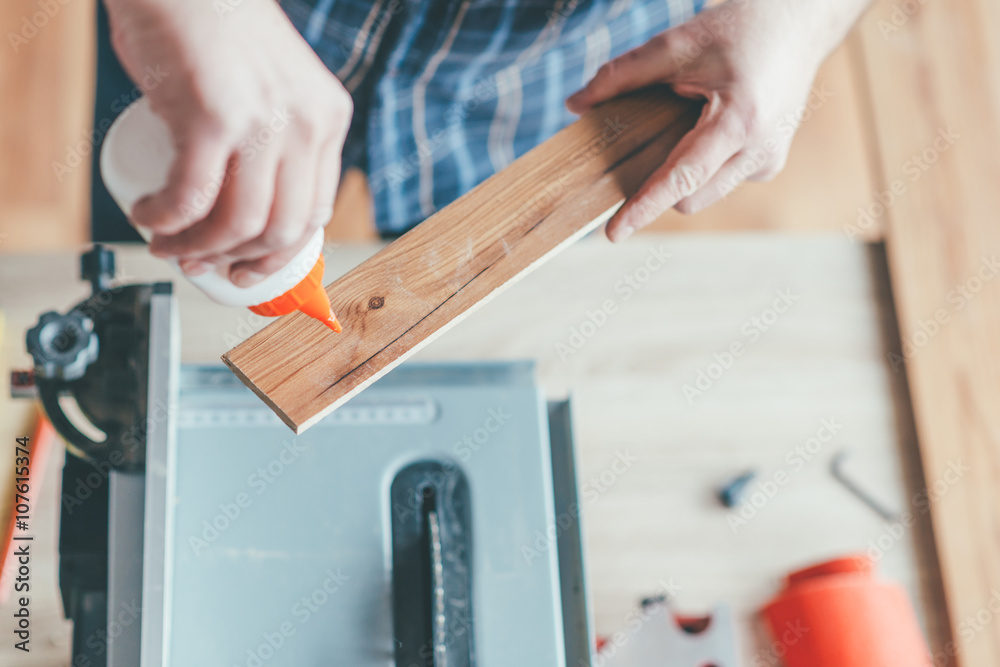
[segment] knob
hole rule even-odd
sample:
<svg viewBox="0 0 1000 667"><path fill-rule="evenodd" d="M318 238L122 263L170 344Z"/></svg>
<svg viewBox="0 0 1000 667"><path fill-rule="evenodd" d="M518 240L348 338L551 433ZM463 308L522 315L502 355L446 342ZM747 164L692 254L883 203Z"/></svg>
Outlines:
<svg viewBox="0 0 1000 667"><path fill-rule="evenodd" d="M78 310L73 310L64 315L51 311L43 314L36 325L27 332L26 341L27 348L34 360L36 374L42 378L72 381L83 376L88 366L96 360L98 355L98 339L94 331L94 323L91 319Z"/></svg>
<svg viewBox="0 0 1000 667"><path fill-rule="evenodd" d="M81 255L81 279L91 282L93 291L96 292L109 289L115 274L115 256L113 251L102 245L96 243L91 250Z"/></svg>

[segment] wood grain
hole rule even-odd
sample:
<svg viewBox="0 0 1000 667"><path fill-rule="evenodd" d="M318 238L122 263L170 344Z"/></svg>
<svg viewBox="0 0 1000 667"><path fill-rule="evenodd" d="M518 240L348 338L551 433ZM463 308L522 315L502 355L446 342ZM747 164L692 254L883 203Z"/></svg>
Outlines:
<svg viewBox="0 0 1000 667"><path fill-rule="evenodd" d="M995 265L1000 254L1000 186L1000 45L995 38L1000 30L1000 6L990 0L957 0L953 2L879 3L863 25L866 68L882 168L880 188L900 191L884 209L886 240L905 363L899 370L908 375L927 486L940 490L930 503L954 640L952 651L958 664L973 667L1000 665L1000 618L996 606L1000 588L1000 282Z"/></svg>
<svg viewBox="0 0 1000 667"><path fill-rule="evenodd" d="M600 106L393 243L327 288L334 308L344 326L344 334L332 335L321 325L298 313L283 318L223 355L224 362L296 432L302 432L493 296L605 220L664 160L671 149L696 121L701 105L657 89L629 96Z"/></svg>

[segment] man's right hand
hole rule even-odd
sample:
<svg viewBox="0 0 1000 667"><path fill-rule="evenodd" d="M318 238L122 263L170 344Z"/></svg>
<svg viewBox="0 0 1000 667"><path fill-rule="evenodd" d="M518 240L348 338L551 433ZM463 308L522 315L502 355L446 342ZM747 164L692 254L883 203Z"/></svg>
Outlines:
<svg viewBox="0 0 1000 667"><path fill-rule="evenodd" d="M186 274L196 275L218 267L228 268L230 279L239 286L248 287L283 267L330 218L340 174L340 156L353 111L351 97L292 26L274 0L243 0L222 16L207 0L105 0L111 19L113 45L128 74L138 82L150 71L162 72L160 82L144 92L173 134L177 156L164 189L138 201L132 212L134 222L154 232L149 250L159 256L177 258Z"/></svg>

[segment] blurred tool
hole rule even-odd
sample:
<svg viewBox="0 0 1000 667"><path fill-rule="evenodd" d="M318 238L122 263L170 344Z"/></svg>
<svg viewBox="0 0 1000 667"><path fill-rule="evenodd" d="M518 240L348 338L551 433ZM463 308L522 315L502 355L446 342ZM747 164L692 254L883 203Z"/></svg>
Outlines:
<svg viewBox="0 0 1000 667"><path fill-rule="evenodd" d="M772 652L790 667L930 667L931 659L913 608L905 590L898 584L875 579L873 561L865 555L859 554L823 563L791 573L786 579L784 590L761 611L773 638Z"/></svg>
<svg viewBox="0 0 1000 667"><path fill-rule="evenodd" d="M727 508L733 508L741 503L745 495L746 490L749 485L756 477L756 471L750 470L724 483L717 491L717 496L720 502Z"/></svg>
<svg viewBox="0 0 1000 667"><path fill-rule="evenodd" d="M884 519L891 522L898 520L898 513L888 509L870 494L862 488L844 472L844 463L849 456L847 450L841 450L831 460L830 467L831 475L860 500Z"/></svg>
<svg viewBox="0 0 1000 667"><path fill-rule="evenodd" d="M680 617L670 611L668 604L654 599L643 605L641 613L622 630L616 633L601 646L594 663L609 667L739 667L736 635L732 611L727 605L719 605L711 615L703 617Z"/></svg>

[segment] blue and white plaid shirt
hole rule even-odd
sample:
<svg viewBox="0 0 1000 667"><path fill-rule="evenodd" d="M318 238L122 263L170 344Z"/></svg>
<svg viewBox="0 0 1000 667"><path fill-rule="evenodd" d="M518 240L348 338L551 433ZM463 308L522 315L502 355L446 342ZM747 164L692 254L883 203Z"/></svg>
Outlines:
<svg viewBox="0 0 1000 667"><path fill-rule="evenodd" d="M574 120L562 101L585 84L604 62L648 40L654 35L695 15L705 0L282 0L281 5L295 26L355 98L355 117L344 152L344 164L357 166L367 172L374 199L376 224L381 232L396 233L409 229Z"/></svg>

